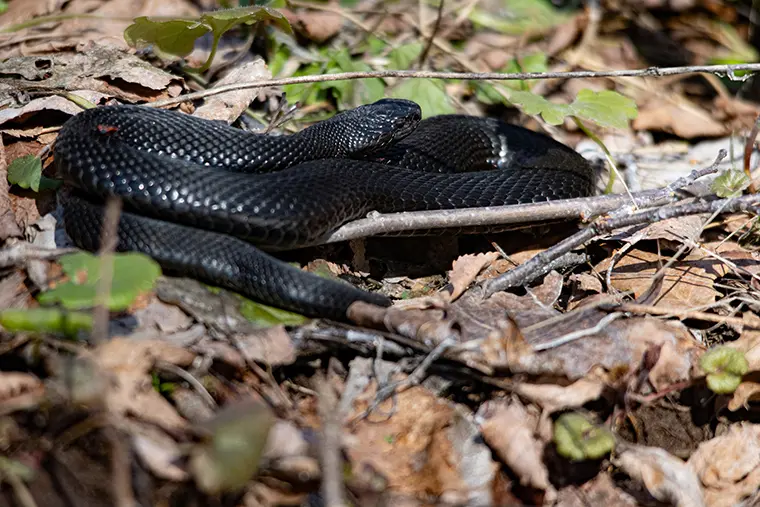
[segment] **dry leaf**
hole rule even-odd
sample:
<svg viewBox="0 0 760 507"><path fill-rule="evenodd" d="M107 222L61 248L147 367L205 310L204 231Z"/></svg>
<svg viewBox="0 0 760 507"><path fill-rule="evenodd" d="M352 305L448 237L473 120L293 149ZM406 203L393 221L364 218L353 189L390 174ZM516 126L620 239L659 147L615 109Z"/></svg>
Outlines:
<svg viewBox="0 0 760 507"><path fill-rule="evenodd" d="M463 255L453 262L452 270L449 273L449 282L452 286L450 297L451 301L456 300L469 286L474 281L481 270L499 257L498 252L487 252L487 253Z"/></svg>
<svg viewBox="0 0 760 507"><path fill-rule="evenodd" d="M186 421L178 415L174 407L153 388L151 372L158 360L181 366L188 366L195 357L193 353L160 341L120 339L114 339L99 346L92 352L96 362L103 373L111 375L113 381L106 384L105 401L109 410L119 415L131 415L170 430L182 429L186 427Z"/></svg>
<svg viewBox="0 0 760 507"><path fill-rule="evenodd" d="M387 491L422 499L431 497L454 500L460 502L469 500L479 505L491 504L492 484L497 467L490 457L490 450L475 439L476 433L450 404L440 399L423 387L413 387L395 395L395 404L389 400L377 407L377 412L351 426L346 449L353 470L372 469L387 482ZM374 380L370 387L355 400L351 418L363 412L375 397Z"/></svg>
<svg viewBox="0 0 760 507"><path fill-rule="evenodd" d="M627 445L617 456L614 461L619 467L633 479L642 483L650 494L660 501L673 504L679 507L701 507L706 506L699 480L691 467L678 458L659 448Z"/></svg>
<svg viewBox="0 0 760 507"><path fill-rule="evenodd" d="M714 137L726 135L730 132L726 125L715 121L709 112L694 104L685 104L680 107L664 100L657 99L651 101L639 109L638 116L633 121L633 129L647 131L658 130L674 134L685 139L691 139L697 137Z"/></svg>
<svg viewBox="0 0 760 507"><path fill-rule="evenodd" d="M539 384L517 383L514 388L515 393L541 407L549 414L563 409L580 407L586 403L600 397L605 388L605 384L601 379L589 378L581 379L567 386L552 384Z"/></svg>
<svg viewBox="0 0 760 507"><path fill-rule="evenodd" d="M617 487L608 473L602 473L599 474L591 480L577 486L571 486L560 489L555 507L583 507L598 506L621 507L637 507L641 505L634 497Z"/></svg>
<svg viewBox="0 0 760 507"><path fill-rule="evenodd" d="M696 472L705 490L705 501L712 507L728 507L741 504L760 490L760 425L747 423L733 424L728 433L702 443L689 460L689 464Z"/></svg>
<svg viewBox="0 0 760 507"><path fill-rule="evenodd" d="M207 119L223 121L227 123L231 123L239 118L252 102L264 92L259 88L246 88L207 97L202 105L196 108L192 115ZM246 82L246 83L271 79L271 73L262 58L258 57L256 59L238 63L223 76L219 81L215 82L213 88L217 87Z"/></svg>
<svg viewBox="0 0 760 507"><path fill-rule="evenodd" d="M155 427L127 420L124 424L128 424L134 450L146 467L150 469L153 474L160 478L171 481L183 481L188 479L189 475L179 464L183 455L177 442L173 439Z"/></svg>
<svg viewBox="0 0 760 507"><path fill-rule="evenodd" d="M676 309L690 309L712 304L719 294L713 287L713 283L719 275L715 268L719 261L707 258L698 251L693 254L676 262L667 269L655 305ZM612 284L618 291L632 291L636 297L641 297L652 285L654 275L669 259L646 251L634 249L618 260L612 269L611 280ZM607 258L595 268L600 272L606 272L613 259Z"/></svg>
<svg viewBox="0 0 760 507"><path fill-rule="evenodd" d="M522 485L529 486L547 492L547 502L555 494L554 489L549 481L548 471L543 462L542 456L546 442L539 441L536 437L536 428L538 424L538 414L529 412L519 401L513 401L508 404L501 402L488 402L482 406L477 415L481 418L480 429L484 439L497 455L518 477Z"/></svg>
<svg viewBox="0 0 760 507"><path fill-rule="evenodd" d="M287 18L295 30L301 35L318 44L323 43L334 36L339 33L343 25L344 19L340 13L336 12L313 10L303 10L295 12L285 9L280 10Z"/></svg>
<svg viewBox="0 0 760 507"><path fill-rule="evenodd" d="M42 382L36 377L30 374L19 372L0 372L0 414L3 415L12 413L19 410L23 410L35 407L44 399L45 393L45 388Z"/></svg>

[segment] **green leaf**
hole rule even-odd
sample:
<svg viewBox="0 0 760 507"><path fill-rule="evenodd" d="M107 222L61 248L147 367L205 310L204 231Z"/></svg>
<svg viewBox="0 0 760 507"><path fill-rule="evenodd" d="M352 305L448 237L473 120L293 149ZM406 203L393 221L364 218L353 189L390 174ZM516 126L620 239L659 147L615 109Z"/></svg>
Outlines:
<svg viewBox="0 0 760 507"><path fill-rule="evenodd" d="M412 62L418 59L423 48L424 47L422 43L417 42L400 46L392 50L389 54L390 65L387 67L390 69L404 70L409 69Z"/></svg>
<svg viewBox="0 0 760 507"><path fill-rule="evenodd" d="M156 45L159 50L172 55L183 57L189 55L193 50L195 41L202 36L211 31L211 27L196 20L185 20L179 19L166 21L162 20L154 20L145 16L134 18L134 23L125 29L124 36L127 43L133 47L143 47L149 45Z"/></svg>
<svg viewBox="0 0 760 507"><path fill-rule="evenodd" d="M708 374L706 379L707 387L717 394L732 394L741 382L742 378L749 370L749 364L743 352L733 348L724 346L720 346L709 350L702 355L700 359L700 367Z"/></svg>
<svg viewBox="0 0 760 507"><path fill-rule="evenodd" d="M529 33L534 34L545 33L553 27L564 23L570 19L570 15L558 12L548 0L503 0L499 8L488 7L474 8L468 17L473 23L508 35L520 35Z"/></svg>
<svg viewBox="0 0 760 507"><path fill-rule="evenodd" d="M585 89L579 92L576 98L570 106L574 115L590 120L602 126L623 129L628 128L628 121L637 117L637 109L634 101L616 92L608 90L597 92Z"/></svg>
<svg viewBox="0 0 760 507"><path fill-rule="evenodd" d="M499 92L495 85L484 81L475 81L470 84L474 89L476 98L479 102L490 105L499 104L511 105L507 99Z"/></svg>
<svg viewBox="0 0 760 507"><path fill-rule="evenodd" d="M532 115L536 115L540 114L547 123L553 125L557 125L563 122L565 117L572 113L570 106L552 103L544 98L527 91L513 90L506 90L509 101L527 114Z"/></svg>
<svg viewBox="0 0 760 507"><path fill-rule="evenodd" d="M219 37L225 32L238 25L243 24L249 25L264 21L271 21L283 31L290 34L293 34L292 28L284 15L272 8L263 6L249 6L222 10L205 13L201 16L200 21L211 27L214 33L215 37Z"/></svg>
<svg viewBox="0 0 760 507"><path fill-rule="evenodd" d="M711 187L713 192L721 198L729 198L741 196L743 192L749 185L751 181L744 171L740 170L727 170L714 179Z"/></svg>
<svg viewBox="0 0 760 507"><path fill-rule="evenodd" d="M2 0L0 0L0 14L4 13L8 9L8 5L6 1Z"/></svg>
<svg viewBox="0 0 760 507"><path fill-rule="evenodd" d="M268 327L280 324L287 326L295 326L305 323L308 319L302 315L259 303L254 302L242 296L238 295L241 300L240 313L250 321L261 328Z"/></svg>
<svg viewBox="0 0 760 507"><path fill-rule="evenodd" d="M369 35L365 41L368 46L368 52L372 55L377 55L384 51L388 44L384 41L380 39L373 35Z"/></svg>
<svg viewBox="0 0 760 507"><path fill-rule="evenodd" d="M227 407L218 413L213 420L203 425L205 432L211 436L208 440L195 446L190 453L189 468L199 489L207 494L215 495L224 492L235 492L243 488L257 472L260 460L270 430L276 420L270 409L262 403L247 402Z"/></svg>
<svg viewBox="0 0 760 507"><path fill-rule="evenodd" d="M0 324L7 330L13 332L23 331L41 333L58 333L68 336L75 336L81 331L91 331L93 322L92 315L88 313L73 312L52 308L37 308L33 309L8 309L0 312Z"/></svg>
<svg viewBox="0 0 760 507"><path fill-rule="evenodd" d="M8 172L7 176L9 183L17 185L22 188L30 189L38 193L42 174L42 167L41 160L37 157L33 155L27 155L15 159L8 167Z"/></svg>
<svg viewBox="0 0 760 507"><path fill-rule="evenodd" d="M561 415L554 423L553 440L560 455L573 461L578 461L601 458L611 452L615 446L615 439L611 432L605 428L599 427L590 422L586 417L580 414L569 412Z"/></svg>
<svg viewBox="0 0 760 507"><path fill-rule="evenodd" d="M206 70L210 65L215 54L219 39L227 31L240 24L252 24L263 21L271 21L282 30L288 33L292 33L292 29L286 18L279 12L269 7L259 6L249 6L210 12L204 14L198 19L179 19L169 20L153 19L145 16L136 18L133 23L124 30L124 38L130 46L137 47L154 44L160 51L176 56L185 57L191 53L197 39L209 32L213 32L213 46L208 60L200 70Z"/></svg>
<svg viewBox="0 0 760 507"><path fill-rule="evenodd" d="M88 253L82 252L62 257L59 261L65 274L69 277L69 281L63 283L39 296L37 300L44 304L59 304L68 309L77 309L90 308L96 306L97 286L101 271L103 259ZM110 292L105 303L109 310L118 311L128 308L140 294L150 291L161 272L157 263L147 256L137 253L125 253L106 256L106 261L113 260L113 276Z"/></svg>
<svg viewBox="0 0 760 507"><path fill-rule="evenodd" d="M391 91L390 96L394 98L401 98L411 100L419 104L422 110L422 114L424 118L437 115L446 114L454 114L456 111L448 95L445 91L443 84L439 81L426 79L410 79L402 82Z"/></svg>

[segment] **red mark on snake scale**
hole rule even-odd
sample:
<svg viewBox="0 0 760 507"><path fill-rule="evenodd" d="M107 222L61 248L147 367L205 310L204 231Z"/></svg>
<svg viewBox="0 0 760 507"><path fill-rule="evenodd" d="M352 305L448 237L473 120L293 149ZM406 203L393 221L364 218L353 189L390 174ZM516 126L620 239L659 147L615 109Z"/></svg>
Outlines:
<svg viewBox="0 0 760 507"><path fill-rule="evenodd" d="M105 135L109 135L114 133L118 131L118 127L114 126L106 125L99 125L101 124L97 125L97 130L99 134Z"/></svg>

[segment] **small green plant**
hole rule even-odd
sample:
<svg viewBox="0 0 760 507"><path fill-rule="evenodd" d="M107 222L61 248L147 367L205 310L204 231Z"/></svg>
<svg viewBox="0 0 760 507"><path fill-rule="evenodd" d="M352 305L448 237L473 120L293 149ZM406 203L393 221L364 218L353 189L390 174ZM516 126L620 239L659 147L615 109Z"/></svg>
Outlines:
<svg viewBox="0 0 760 507"><path fill-rule="evenodd" d="M0 312L0 326L11 332L50 333L61 334L68 337L75 337L81 332L87 332L91 331L93 323L92 313L74 312L56 308L33 308L31 309L7 309Z"/></svg>
<svg viewBox="0 0 760 507"><path fill-rule="evenodd" d="M42 174L42 166L40 158L33 155L27 155L16 158L9 164L7 176L8 182L25 189L30 189L37 193L41 190L58 188L61 184L60 181L44 177Z"/></svg>
<svg viewBox="0 0 760 507"><path fill-rule="evenodd" d="M59 261L69 280L39 295L38 302L49 305L56 304L70 310L86 309L96 306L98 294L98 284L101 275L103 259L85 252L79 252L62 257ZM110 259L113 263L113 278L110 285L110 291L103 304L111 311L121 311L127 309L140 294L150 291L161 272L159 265L149 257L138 253L125 253L121 254L111 254Z"/></svg>
<svg viewBox="0 0 760 507"><path fill-rule="evenodd" d="M601 458L611 452L615 446L615 438L608 429L595 425L584 415L572 412L568 412L560 416L554 424L553 440L560 455L573 461L592 460Z"/></svg>
<svg viewBox="0 0 760 507"><path fill-rule="evenodd" d="M139 17L124 31L124 38L130 46L137 47L153 45L161 52L178 57L184 57L192 53L196 40L210 32L213 37L212 47L208 59L201 67L193 70L203 72L209 69L217 50L219 41L224 33L237 26L244 25L251 25L262 22L270 22L287 33L292 33L292 29L286 18L277 10L264 6L249 6L222 10L205 13L194 19L169 19L145 17Z"/></svg>
<svg viewBox="0 0 760 507"><path fill-rule="evenodd" d="M720 346L712 349L703 354L700 359L700 367L707 373L706 382L709 389L717 394L729 394L734 392L741 382L742 378L749 370L749 364L743 352L730 347Z"/></svg>
<svg viewBox="0 0 760 507"><path fill-rule="evenodd" d="M743 192L750 184L750 179L744 171L733 169L724 172L713 180L711 190L717 195L722 198L731 198L741 196Z"/></svg>

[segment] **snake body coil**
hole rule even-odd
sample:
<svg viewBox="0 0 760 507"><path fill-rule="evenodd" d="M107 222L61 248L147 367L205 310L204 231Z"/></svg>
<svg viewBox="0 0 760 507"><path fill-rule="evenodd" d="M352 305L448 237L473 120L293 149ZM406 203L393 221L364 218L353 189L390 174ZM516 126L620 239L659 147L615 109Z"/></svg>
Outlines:
<svg viewBox="0 0 760 507"><path fill-rule="evenodd" d="M420 120L419 106L409 101L387 99L340 114L291 136L251 134L222 124L174 112L135 106L102 107L79 113L65 124L54 146L57 172L74 191L64 206L65 229L77 245L90 251L99 248L103 200L114 195L125 203L118 230L118 250L140 251L153 257L166 269L232 289L262 302L312 316L345 319L346 308L357 299L388 306L387 298L301 271L257 249L280 250L315 244L340 225L373 211L386 212L463 208L525 203L585 196L593 190L592 171L588 163L573 150L545 136L493 119L451 115Z"/></svg>

